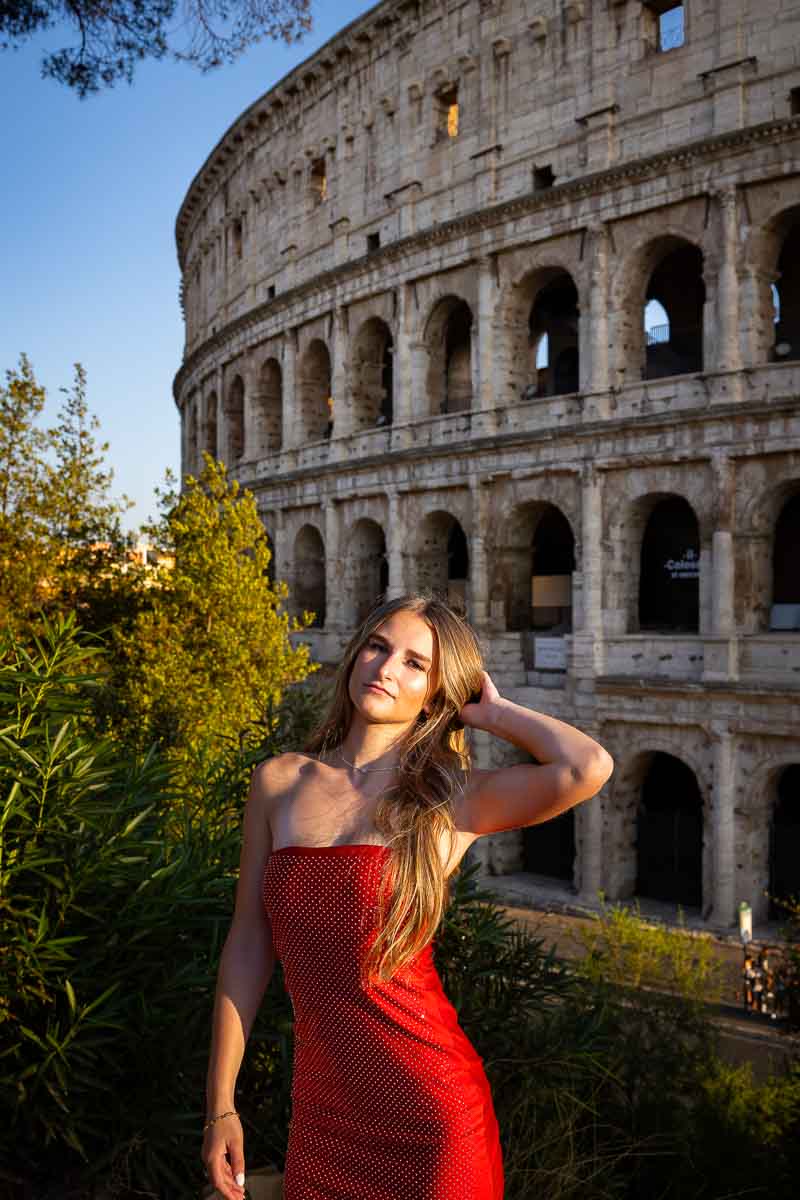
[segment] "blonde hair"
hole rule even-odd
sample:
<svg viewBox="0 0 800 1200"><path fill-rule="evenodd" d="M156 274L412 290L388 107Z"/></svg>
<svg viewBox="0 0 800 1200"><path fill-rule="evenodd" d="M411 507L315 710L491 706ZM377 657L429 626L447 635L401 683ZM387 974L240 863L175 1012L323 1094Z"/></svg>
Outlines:
<svg viewBox="0 0 800 1200"><path fill-rule="evenodd" d="M431 941L450 899L450 880L445 875L439 851L442 832L449 833L448 863L455 843L453 801L470 766L470 756L463 728L457 718L462 706L482 688L483 661L477 638L469 624L443 601L426 595L409 595L380 604L371 611L351 638L337 673L329 711L310 736L305 749L310 754L326 754L344 743L355 709L349 694L349 679L357 657L374 631L396 612L412 612L424 619L432 631L434 646L431 686L426 701L427 714L423 712L402 741L397 780L380 797L374 822L391 849L380 881L378 908L378 933L362 964L362 981L387 980Z"/></svg>

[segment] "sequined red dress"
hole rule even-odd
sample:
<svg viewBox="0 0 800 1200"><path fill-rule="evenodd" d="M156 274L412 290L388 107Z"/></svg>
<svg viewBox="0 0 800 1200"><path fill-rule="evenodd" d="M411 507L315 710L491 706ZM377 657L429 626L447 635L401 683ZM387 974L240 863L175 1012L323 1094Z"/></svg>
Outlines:
<svg viewBox="0 0 800 1200"><path fill-rule="evenodd" d="M284 1181L284 1200L502 1200L504 1183L498 1126L482 1061L459 1025L455 1009L445 995L430 944L388 982L363 986L359 978L359 960L374 936L380 874L387 847L362 843L322 847L286 846L270 854L263 878L264 904L294 1012L295 1045L292 1088L292 1107Z"/></svg>

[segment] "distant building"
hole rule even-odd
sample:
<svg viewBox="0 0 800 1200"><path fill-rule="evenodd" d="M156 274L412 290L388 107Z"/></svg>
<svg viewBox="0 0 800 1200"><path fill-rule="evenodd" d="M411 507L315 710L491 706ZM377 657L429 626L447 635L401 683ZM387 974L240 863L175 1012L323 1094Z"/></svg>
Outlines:
<svg viewBox="0 0 800 1200"><path fill-rule="evenodd" d="M549 886L554 894L664 901L717 926L732 926L739 900L751 902L758 923L771 914L767 895L800 888L800 0L671 3L667 0L545 0L532 8L516 0L377 4L245 111L212 151L188 191L176 222L187 342L174 390L182 422L184 472L196 471L203 448L220 457L255 494L294 604L318 613L310 638L317 656L331 662L376 597L431 586L463 605L484 641L489 669L505 694L579 725L611 750L617 768L599 798L547 825L480 838L473 851L490 873ZM510 746L476 737L483 765L523 759Z"/></svg>

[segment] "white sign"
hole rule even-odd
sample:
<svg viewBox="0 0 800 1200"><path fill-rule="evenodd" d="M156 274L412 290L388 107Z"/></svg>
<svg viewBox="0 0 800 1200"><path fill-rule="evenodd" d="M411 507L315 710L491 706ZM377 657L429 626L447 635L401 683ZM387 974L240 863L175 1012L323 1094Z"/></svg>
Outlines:
<svg viewBox="0 0 800 1200"><path fill-rule="evenodd" d="M699 579L699 556L696 550L688 548L681 559L668 559L664 565L672 579Z"/></svg>
<svg viewBox="0 0 800 1200"><path fill-rule="evenodd" d="M566 650L566 643L564 639L559 637L549 637L535 636L534 641L534 657L535 669L551 669L566 670L567 663Z"/></svg>

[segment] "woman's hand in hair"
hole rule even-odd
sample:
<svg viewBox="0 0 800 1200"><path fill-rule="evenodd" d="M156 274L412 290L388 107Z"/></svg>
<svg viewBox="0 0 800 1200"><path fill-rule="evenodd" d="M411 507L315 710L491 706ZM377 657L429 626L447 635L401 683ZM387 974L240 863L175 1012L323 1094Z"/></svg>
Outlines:
<svg viewBox="0 0 800 1200"><path fill-rule="evenodd" d="M460 709L459 720L466 726L478 729L489 729L492 721L492 715L501 698L487 671L482 671L482 678L483 682L480 695L476 694Z"/></svg>

